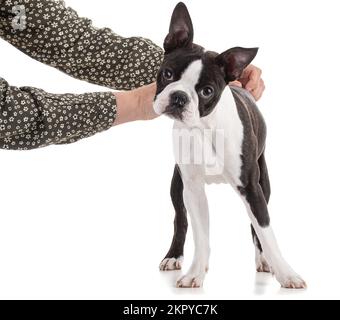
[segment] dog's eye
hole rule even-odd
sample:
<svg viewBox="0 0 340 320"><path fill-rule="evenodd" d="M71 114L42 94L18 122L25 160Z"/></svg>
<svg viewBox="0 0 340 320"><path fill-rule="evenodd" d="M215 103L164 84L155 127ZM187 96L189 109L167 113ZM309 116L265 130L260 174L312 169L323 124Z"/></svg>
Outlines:
<svg viewBox="0 0 340 320"><path fill-rule="evenodd" d="M173 72L169 69L164 69L163 71L163 75L164 79L169 80L167 81L173 80Z"/></svg>
<svg viewBox="0 0 340 320"><path fill-rule="evenodd" d="M199 93L201 97L206 99L211 97L212 96L214 92L214 88L210 86L207 86L202 89L201 89Z"/></svg>

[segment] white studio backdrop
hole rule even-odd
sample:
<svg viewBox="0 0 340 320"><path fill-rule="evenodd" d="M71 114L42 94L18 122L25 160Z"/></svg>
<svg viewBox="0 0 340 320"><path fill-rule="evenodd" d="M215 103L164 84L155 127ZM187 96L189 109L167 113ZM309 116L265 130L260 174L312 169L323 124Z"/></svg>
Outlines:
<svg viewBox="0 0 340 320"><path fill-rule="evenodd" d="M244 206L229 186L221 185L207 187L211 213L211 265L203 289L175 289L174 284L180 272L160 273L157 267L171 243L173 212L169 192L173 163L170 119L162 118L152 121L126 124L71 145L55 146L28 152L0 151L0 299L210 299L290 299L339 298L340 236L339 184L340 178L339 127L340 109L339 97L340 45L338 40L339 20L339 1L319 1L211 0L207 2L187 0L195 30L195 41L211 50L222 51L232 46L261 47L254 63L262 69L267 89L259 104L268 125L267 158L272 187L270 210L273 226L285 257L309 284L308 290L299 292L280 289L278 283L269 276L256 275L249 222ZM66 4L83 16L91 18L97 27L109 27L122 36L146 36L161 46L167 31L171 13L177 1L98 0L94 1L67 0ZM14 86L35 86L54 93L100 91L107 89L76 80L31 59L1 40L0 45L0 75ZM184 270L188 268L193 252L192 235L188 233Z"/></svg>

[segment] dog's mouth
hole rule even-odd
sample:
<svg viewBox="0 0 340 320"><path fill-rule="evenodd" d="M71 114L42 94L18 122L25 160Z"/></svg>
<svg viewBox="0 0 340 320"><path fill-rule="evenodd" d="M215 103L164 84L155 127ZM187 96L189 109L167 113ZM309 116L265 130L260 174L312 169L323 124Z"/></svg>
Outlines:
<svg viewBox="0 0 340 320"><path fill-rule="evenodd" d="M174 106L168 105L165 109L163 113L164 114L171 118L182 121L183 119L183 114L185 110L186 109L180 108L179 108L176 106Z"/></svg>

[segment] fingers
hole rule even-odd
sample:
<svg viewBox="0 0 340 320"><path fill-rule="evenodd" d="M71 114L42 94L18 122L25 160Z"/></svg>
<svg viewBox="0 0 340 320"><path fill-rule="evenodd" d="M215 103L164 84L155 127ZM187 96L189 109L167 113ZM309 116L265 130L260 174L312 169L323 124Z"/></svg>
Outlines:
<svg viewBox="0 0 340 320"><path fill-rule="evenodd" d="M248 79L247 83L245 84L245 88L249 91L253 91L255 90L259 87L262 73L262 70L255 66L251 65L245 70L246 75Z"/></svg>
<svg viewBox="0 0 340 320"><path fill-rule="evenodd" d="M249 91L254 97L257 102L261 97L265 89L265 85L263 80L261 77L262 73L261 69L253 65L249 65L244 71L244 72L240 81L243 85L245 89Z"/></svg>
<svg viewBox="0 0 340 320"><path fill-rule="evenodd" d="M242 87L242 83L241 82L236 80L236 81L229 82L229 85L233 86Z"/></svg>
<svg viewBox="0 0 340 320"><path fill-rule="evenodd" d="M251 91L251 93L254 97L257 102L262 96L265 89L265 85L263 80L261 79L260 79L258 87L255 90Z"/></svg>
<svg viewBox="0 0 340 320"><path fill-rule="evenodd" d="M143 120L151 120L157 118L159 115L154 111L153 104L154 99L156 92L156 87L157 89L156 83L152 83L152 84L147 85L136 90L139 90L140 97L139 101L140 119Z"/></svg>

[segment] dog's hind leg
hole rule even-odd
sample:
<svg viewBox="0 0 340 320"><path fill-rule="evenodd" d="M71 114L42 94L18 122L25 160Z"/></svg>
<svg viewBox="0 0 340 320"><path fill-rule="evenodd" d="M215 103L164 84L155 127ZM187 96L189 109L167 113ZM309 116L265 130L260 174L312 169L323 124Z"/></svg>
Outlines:
<svg viewBox="0 0 340 320"><path fill-rule="evenodd" d="M257 272L270 272L270 267L265 258L263 254L263 250L260 242L257 236L253 226L251 224L251 229L252 237L255 247L255 258L256 268ZM263 152L258 161L258 165L260 170L260 176L259 183L262 189L264 197L268 205L271 191L270 188L270 184L268 172L264 154Z"/></svg>
<svg viewBox="0 0 340 320"><path fill-rule="evenodd" d="M302 279L289 265L282 256L272 229L270 225L270 220L265 197L260 182L260 168L258 163L255 163L251 169L247 172L242 181L243 185L236 188L244 201L252 224L257 235L267 261L270 266L272 271L283 288L293 288L298 289L306 287L306 283Z"/></svg>
<svg viewBox="0 0 340 320"><path fill-rule="evenodd" d="M188 225L187 216L187 212L184 204L183 197L183 183L178 165L176 165L174 171L171 186L171 197L173 205L175 210L174 231L173 239L169 250L165 257L162 261L160 265L160 270L164 271L177 270L181 269L183 260L183 256L184 246Z"/></svg>
<svg viewBox="0 0 340 320"><path fill-rule="evenodd" d="M256 271L258 272L262 272L269 273L271 272L270 267L267 261L264 256L262 247L260 242L258 238L254 229L253 225L251 225L251 232L253 241L255 248L255 257Z"/></svg>
<svg viewBox="0 0 340 320"><path fill-rule="evenodd" d="M270 198L271 190L270 183L267 166L266 164L264 152L263 152L259 158L258 162L258 166L260 171L259 185L260 184L264 197L268 205L268 203Z"/></svg>

